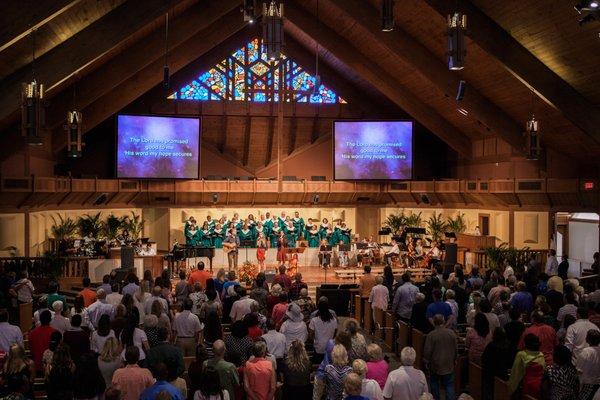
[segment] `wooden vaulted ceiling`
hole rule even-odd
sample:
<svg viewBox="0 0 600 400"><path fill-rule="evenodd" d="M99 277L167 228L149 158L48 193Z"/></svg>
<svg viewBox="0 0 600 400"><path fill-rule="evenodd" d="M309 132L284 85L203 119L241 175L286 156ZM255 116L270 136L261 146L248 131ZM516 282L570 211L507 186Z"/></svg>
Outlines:
<svg viewBox="0 0 600 400"><path fill-rule="evenodd" d="M318 118L387 114L412 117L465 158L472 157L473 140L497 136L521 152L523 126L533 110L541 123L544 145L581 161L583 153L591 158L600 156L600 45L597 22L579 28L571 2L562 0L505 2L489 0L461 0L458 5L469 17L469 33L466 69L456 73L446 70L446 15L457 3L445 0L398 0L395 7L396 31L386 34L379 30L379 8L382 0L285 0L286 14L287 53L298 60L310 73L316 49L321 57L323 81L350 101L344 111L311 111L301 105L285 107L289 117L284 125L284 155L327 134L327 125L316 122ZM167 102L161 90L164 43L164 13L171 10L169 67L174 74L173 85L182 84L202 68L208 68L242 42L259 33L256 27L248 27L242 20L238 0L68 0L3 2L0 9L0 124L4 139L1 153L5 155L18 149L18 115L20 83L32 77L30 28L35 28L35 74L49 89L48 125L54 134L48 142L55 154L64 148L63 119L73 102L74 87L77 94L76 106L83 109L87 132L126 107L162 112L196 113L204 107L206 125L213 126L207 142L218 151L229 154L243 165L268 165L273 159L273 107L267 104L251 108L243 105L203 105ZM460 104L454 99L460 79L467 81L467 93ZM242 129L226 129L231 122L218 116L229 111ZM295 138L293 132L312 131L316 133ZM459 107L468 111L467 117L457 111Z"/></svg>

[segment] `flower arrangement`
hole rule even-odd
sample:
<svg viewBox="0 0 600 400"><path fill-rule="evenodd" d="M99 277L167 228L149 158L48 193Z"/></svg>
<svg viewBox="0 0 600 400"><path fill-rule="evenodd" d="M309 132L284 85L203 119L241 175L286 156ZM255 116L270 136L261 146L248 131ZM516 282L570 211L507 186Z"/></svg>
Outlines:
<svg viewBox="0 0 600 400"><path fill-rule="evenodd" d="M253 282L256 278L258 274L258 266L246 260L242 265L239 270L239 277L240 281L245 283L247 286L251 286Z"/></svg>

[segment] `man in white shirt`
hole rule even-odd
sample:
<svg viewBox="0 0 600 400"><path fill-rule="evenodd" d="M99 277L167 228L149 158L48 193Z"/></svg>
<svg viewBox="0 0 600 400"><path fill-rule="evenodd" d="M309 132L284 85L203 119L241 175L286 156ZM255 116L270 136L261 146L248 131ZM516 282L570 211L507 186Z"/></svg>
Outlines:
<svg viewBox="0 0 600 400"><path fill-rule="evenodd" d="M286 339L285 335L277 331L275 325L271 319L269 319L267 325L268 325L268 329L267 333L263 334L262 337L267 344L267 348L269 353L273 355L276 359L283 360L287 349L286 346Z"/></svg>
<svg viewBox="0 0 600 400"><path fill-rule="evenodd" d="M240 299L234 302L230 313L230 317L233 322L243 319L245 315L251 313L251 304L256 303L256 301L252 299L248 296L245 288L241 287L236 290L240 296Z"/></svg>
<svg viewBox="0 0 600 400"><path fill-rule="evenodd" d="M21 331L19 327L14 325L9 324L9 313L4 309L0 309L0 350L8 353L10 348L14 344L18 344L23 347L23 336Z"/></svg>
<svg viewBox="0 0 600 400"><path fill-rule="evenodd" d="M578 320L567 328L565 339L565 345L572 353L572 360L574 365L577 365L577 360L579 355L587 346L586 338L590 330L595 331L599 331L598 327L593 323L588 320L588 310L584 307L579 307L577 311Z"/></svg>
<svg viewBox="0 0 600 400"><path fill-rule="evenodd" d="M398 244L395 239L392 239L392 247L389 251L384 254L384 262L385 264L389 264L392 257L397 256L400 254L400 250Z"/></svg>
<svg viewBox="0 0 600 400"><path fill-rule="evenodd" d="M395 370L390 372L386 381L383 391L383 395L386 400L417 400L425 393L429 393L426 377L423 372L413 367L416 357L416 351L411 347L405 347L401 352L401 362L402 366Z"/></svg>
<svg viewBox="0 0 600 400"><path fill-rule="evenodd" d="M165 299L161 297L162 288L159 286L155 286L152 290L152 294L144 303L144 311L146 315L151 314L152 304L157 300L162 304L164 313L168 313L169 309L168 303Z"/></svg>
<svg viewBox="0 0 600 400"><path fill-rule="evenodd" d="M375 308L385 311L387 310L389 301L389 291L387 287L383 285L383 276L377 276L375 280L376 284L372 289L368 300L373 310L373 318L375 318Z"/></svg>
<svg viewBox="0 0 600 400"><path fill-rule="evenodd" d="M556 252L554 249L550 249L548 255L546 264L545 269L546 274L549 276L557 275L558 271L558 266L559 264L556 257Z"/></svg>
<svg viewBox="0 0 600 400"><path fill-rule="evenodd" d="M107 303L112 305L112 306L116 307L121 303L123 296L123 295L118 292L119 287L117 283L114 283L111 287L111 293L109 293L106 297L106 301Z"/></svg>
<svg viewBox="0 0 600 400"><path fill-rule="evenodd" d="M112 320L114 313L114 307L106 302L106 292L102 289L96 290L97 300L93 303L87 308L88 319L95 329L97 329L99 320L102 315L107 314Z"/></svg>
<svg viewBox="0 0 600 400"><path fill-rule="evenodd" d="M197 315L190 313L194 303L191 299L187 298L183 301L183 311L175 316L173 323L173 330L176 336L176 344L182 351L184 357L195 356L196 343L201 343L201 333L204 327Z"/></svg>
<svg viewBox="0 0 600 400"><path fill-rule="evenodd" d="M52 320L50 324L51 327L59 331L61 334L70 329L71 325L69 319L63 316L62 313L63 305L62 301L57 300L51 305L54 311L54 315Z"/></svg>
<svg viewBox="0 0 600 400"><path fill-rule="evenodd" d="M581 384L580 393L580 398L586 399L591 397L593 393L599 391L600 379L600 331L594 330L590 330L586 336L586 341L589 346L583 349L580 353L575 365L579 373L579 379Z"/></svg>

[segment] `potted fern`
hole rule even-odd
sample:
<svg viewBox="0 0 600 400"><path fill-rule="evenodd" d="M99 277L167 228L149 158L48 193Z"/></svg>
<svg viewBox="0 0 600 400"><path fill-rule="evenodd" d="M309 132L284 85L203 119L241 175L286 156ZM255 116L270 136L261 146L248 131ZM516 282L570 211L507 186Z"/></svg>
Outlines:
<svg viewBox="0 0 600 400"><path fill-rule="evenodd" d="M74 220L69 217L64 217L58 213L58 219L52 216L53 224L51 228L51 233L57 245L56 249L56 253L60 255L66 254L67 249L70 247L69 243L75 235L78 229L77 224Z"/></svg>
<svg viewBox="0 0 600 400"><path fill-rule="evenodd" d="M406 226L411 227L417 228L421 227L422 223L422 221L421 217L422 213L420 212L417 214L412 214L407 217L406 218Z"/></svg>
<svg viewBox="0 0 600 400"><path fill-rule="evenodd" d="M132 211L131 214L133 215L123 217L123 221L122 228L123 230L127 230L129 234L132 239L136 240L142 236L143 230L145 223L141 216Z"/></svg>
<svg viewBox="0 0 600 400"><path fill-rule="evenodd" d="M391 214L389 215L384 223L385 226L389 227L394 235L397 235L403 227L407 225L406 220L407 219L404 215L403 213L401 214Z"/></svg>
<svg viewBox="0 0 600 400"><path fill-rule="evenodd" d="M103 223L103 228L102 230L104 235L107 239L109 243L114 243L116 240L124 224L125 217L118 217L111 213Z"/></svg>
<svg viewBox="0 0 600 400"><path fill-rule="evenodd" d="M464 215L459 212L455 218L451 217L451 216L447 218L447 220L446 229L450 232L452 232L456 234L463 233L466 229L466 223L464 219Z"/></svg>
<svg viewBox="0 0 600 400"><path fill-rule="evenodd" d="M83 237L91 236L93 238L97 240L102 230L102 222L100 219L101 213L99 212L93 215L87 214L83 216L78 219L77 223L79 230L80 235Z"/></svg>
<svg viewBox="0 0 600 400"><path fill-rule="evenodd" d="M443 218L441 213L438 214L434 213L429 219L426 223L429 235L431 235L433 240L436 241L441 239L443 235L446 230L446 222Z"/></svg>

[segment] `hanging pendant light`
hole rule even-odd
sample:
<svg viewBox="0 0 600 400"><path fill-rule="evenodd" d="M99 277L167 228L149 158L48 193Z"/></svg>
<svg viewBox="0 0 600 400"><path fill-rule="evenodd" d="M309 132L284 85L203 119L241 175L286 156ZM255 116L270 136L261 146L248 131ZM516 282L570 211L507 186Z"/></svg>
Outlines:
<svg viewBox="0 0 600 400"><path fill-rule="evenodd" d="M170 88L170 72L168 63L169 41L169 12L167 12L165 16L165 50L164 59L163 76L163 80L162 84L164 89L167 90Z"/></svg>
<svg viewBox="0 0 600 400"><path fill-rule="evenodd" d="M539 127L539 121L535 118L534 109L535 92L532 87L531 115L531 117L526 123L526 139L525 143L526 149L526 156L527 160L539 160L541 153L541 145Z"/></svg>
<svg viewBox="0 0 600 400"><path fill-rule="evenodd" d="M22 84L21 99L21 126L22 136L26 138L26 142L31 145L43 145L43 134L45 122L44 85L36 81L35 76L35 30L31 30L32 44L32 81Z"/></svg>
<svg viewBox="0 0 600 400"><path fill-rule="evenodd" d="M284 41L283 22L283 4L277 5L276 1L272 0L269 6L263 3L263 43L268 59L271 61L279 60L281 58L281 54Z"/></svg>
<svg viewBox="0 0 600 400"><path fill-rule="evenodd" d="M389 32L394 30L394 0L382 0L381 12L381 16L382 20L381 29L384 32Z"/></svg>
<svg viewBox="0 0 600 400"><path fill-rule="evenodd" d="M451 70L463 70L466 56L466 47L465 34L467 26L467 16L457 11L451 15L449 15L447 19L448 27L448 68Z"/></svg>
<svg viewBox="0 0 600 400"><path fill-rule="evenodd" d="M84 145L82 138L82 113L76 110L72 110L67 112L67 124L65 125L65 129L67 132L67 156L70 158L77 158L82 157L82 149Z"/></svg>
<svg viewBox="0 0 600 400"><path fill-rule="evenodd" d="M243 14L243 20L248 23L252 25L255 21L255 1L253 0L243 0L243 4L242 5L241 10Z"/></svg>

